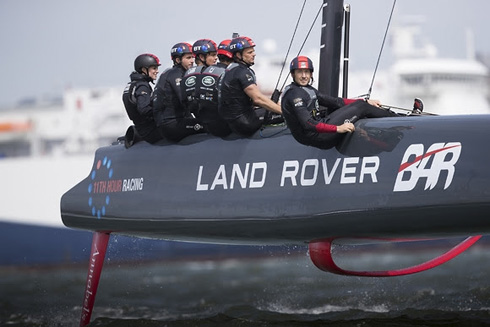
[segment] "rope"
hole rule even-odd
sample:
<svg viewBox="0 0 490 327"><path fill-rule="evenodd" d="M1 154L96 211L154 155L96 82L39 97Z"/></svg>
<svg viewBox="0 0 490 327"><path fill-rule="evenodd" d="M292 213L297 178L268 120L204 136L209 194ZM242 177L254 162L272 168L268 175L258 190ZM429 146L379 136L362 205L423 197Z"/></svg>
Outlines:
<svg viewBox="0 0 490 327"><path fill-rule="evenodd" d="M279 76L276 84L275 89L277 89L285 66L287 61L288 56L297 31L306 3L306 0L304 0L297 22L292 36L290 42L288 49L283 62Z"/></svg>
<svg viewBox="0 0 490 327"><path fill-rule="evenodd" d="M392 16L395 8L396 2L396 0L394 0L393 4L389 18L387 25L382 43L382 44L378 57L375 69L373 75L370 87L367 95L367 99L369 99L371 95L374 82L377 71L382 53L384 48L384 46L389 28L391 23Z"/></svg>
<svg viewBox="0 0 490 327"><path fill-rule="evenodd" d="M297 55L299 56L304 46L307 41L317 19L323 7L323 2L319 9L311 26L299 50ZM282 91L284 88L288 78L290 74L290 72L288 72L288 74L285 79L283 84L280 90L282 93Z"/></svg>

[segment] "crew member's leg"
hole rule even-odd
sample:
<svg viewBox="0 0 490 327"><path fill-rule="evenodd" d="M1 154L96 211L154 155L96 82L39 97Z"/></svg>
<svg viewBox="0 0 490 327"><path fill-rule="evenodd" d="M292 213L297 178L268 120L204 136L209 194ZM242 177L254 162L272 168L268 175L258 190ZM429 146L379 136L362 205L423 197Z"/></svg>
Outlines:
<svg viewBox="0 0 490 327"><path fill-rule="evenodd" d="M256 114L252 111L251 113L241 116L235 119L228 122L230 129L234 132L242 136L248 137L252 135L261 128L262 122Z"/></svg>
<svg viewBox="0 0 490 327"><path fill-rule="evenodd" d="M216 119L216 120L205 123L203 123L204 126L209 133L215 136L222 137L224 137L232 133L232 132L225 120L221 119Z"/></svg>
<svg viewBox="0 0 490 327"><path fill-rule="evenodd" d="M185 118L168 121L166 121L162 127L162 131L166 139L177 142L188 136L196 134L205 132L197 119L188 117L190 118Z"/></svg>
<svg viewBox="0 0 490 327"><path fill-rule="evenodd" d="M340 126L347 120L370 118L394 117L399 115L388 110L384 110L373 106L364 101L360 100L339 109L331 113L324 121L325 123ZM320 133L311 140L311 145L319 148L326 149L334 147L341 141L345 134L335 133Z"/></svg>
<svg viewBox="0 0 490 327"><path fill-rule="evenodd" d="M360 100L339 109L333 112L329 116L327 122L328 124L339 125L343 124L346 119L352 120L355 116L355 119L370 118L395 117L399 116L399 115L391 111L379 108L371 105L364 101Z"/></svg>

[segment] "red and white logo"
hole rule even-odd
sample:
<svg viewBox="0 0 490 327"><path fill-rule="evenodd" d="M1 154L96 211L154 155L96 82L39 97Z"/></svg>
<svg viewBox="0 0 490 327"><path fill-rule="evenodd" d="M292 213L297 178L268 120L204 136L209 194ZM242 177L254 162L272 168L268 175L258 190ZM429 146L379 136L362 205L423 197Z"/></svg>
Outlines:
<svg viewBox="0 0 490 327"><path fill-rule="evenodd" d="M410 191L414 189L421 178L425 179L425 186L424 190L430 189L431 190L437 185L441 176L441 172L446 171L446 175L443 175L444 189L446 189L451 185L455 171L455 166L460 156L462 147L461 142L451 142L449 143L438 143L432 144L425 153L424 144L413 144L408 147L401 162L395 183L393 191L398 192Z"/></svg>

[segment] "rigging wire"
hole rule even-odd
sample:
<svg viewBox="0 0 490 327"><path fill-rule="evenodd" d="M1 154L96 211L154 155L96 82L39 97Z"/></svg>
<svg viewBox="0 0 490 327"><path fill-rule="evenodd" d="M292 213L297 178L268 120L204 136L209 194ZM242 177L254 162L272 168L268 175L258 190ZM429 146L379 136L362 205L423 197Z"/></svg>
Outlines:
<svg viewBox="0 0 490 327"><path fill-rule="evenodd" d="M307 34L298 52L297 56L299 56L308 39L311 32L314 26L323 7L323 2L319 9ZM282 91L284 88L288 78L290 74L290 72L289 71L280 90L282 93Z"/></svg>
<svg viewBox="0 0 490 327"><path fill-rule="evenodd" d="M392 16L395 8L396 2L396 0L394 0L393 4L389 18L385 32L380 51L378 57L375 69L373 75L370 87L365 99L369 99L371 95L374 82L377 71L382 53L383 51L387 35L391 22Z"/></svg>
<svg viewBox="0 0 490 327"><path fill-rule="evenodd" d="M275 89L277 89L280 82L281 77L283 73L284 68L286 64L288 56L292 46L298 27L304 10L306 4L306 0L304 0L297 22L292 36L290 42L288 49L283 62L279 76L276 84Z"/></svg>

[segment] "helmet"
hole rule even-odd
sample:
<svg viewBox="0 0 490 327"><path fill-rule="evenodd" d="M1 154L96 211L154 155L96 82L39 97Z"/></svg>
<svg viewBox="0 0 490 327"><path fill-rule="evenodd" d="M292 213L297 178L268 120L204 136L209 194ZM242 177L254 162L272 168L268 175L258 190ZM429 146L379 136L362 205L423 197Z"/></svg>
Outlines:
<svg viewBox="0 0 490 327"><path fill-rule="evenodd" d="M200 39L195 42L192 47L192 51L195 56L200 55L198 54L203 54L205 55L211 52L217 52L217 46L215 42L209 39Z"/></svg>
<svg viewBox="0 0 490 327"><path fill-rule="evenodd" d="M217 50L218 55L223 55L229 58L232 58L233 56L229 49L229 46L231 42L231 39L226 39L221 42L218 47L218 52Z"/></svg>
<svg viewBox="0 0 490 327"><path fill-rule="evenodd" d="M149 53L139 55L135 60L134 63L134 68L137 72L142 73L142 68L147 68L151 66L159 66L161 65L158 57L154 55Z"/></svg>
<svg viewBox="0 0 490 327"><path fill-rule="evenodd" d="M309 69L312 73L314 69L312 61L307 57L305 56L298 56L293 59L290 64L290 69L291 75L295 69Z"/></svg>
<svg viewBox="0 0 490 327"><path fill-rule="evenodd" d="M175 58L179 58L183 56L185 54L192 54L192 45L188 43L182 42L183 43L178 43L174 45L171 49L171 59L174 60Z"/></svg>
<svg viewBox="0 0 490 327"><path fill-rule="evenodd" d="M233 39L230 43L229 47L229 51L233 54L240 52L247 48L253 47L256 45L252 39L248 37L238 37Z"/></svg>

